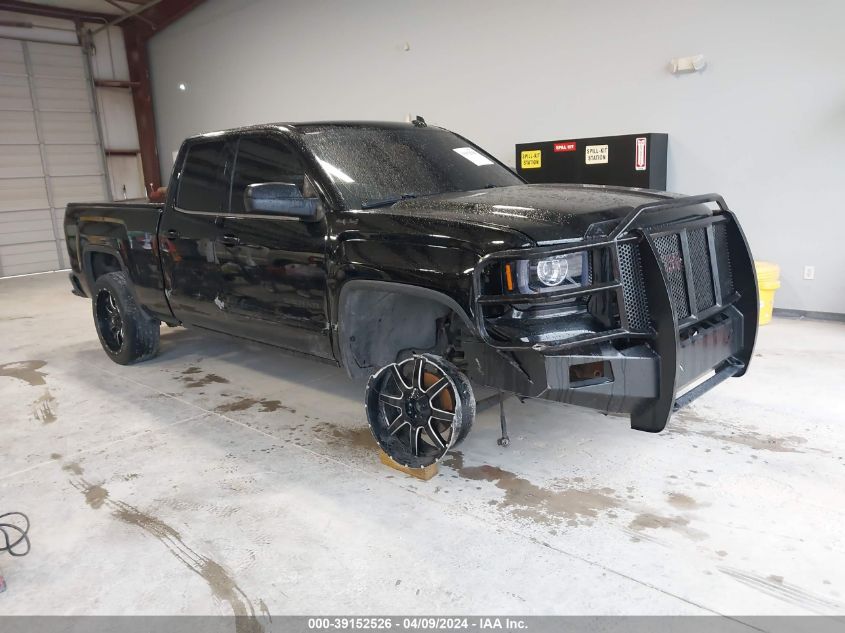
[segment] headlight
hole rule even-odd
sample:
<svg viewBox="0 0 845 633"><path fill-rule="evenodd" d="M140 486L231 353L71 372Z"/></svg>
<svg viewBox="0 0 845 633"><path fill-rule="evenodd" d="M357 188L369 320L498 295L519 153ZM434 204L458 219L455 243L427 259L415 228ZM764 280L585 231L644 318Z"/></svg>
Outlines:
<svg viewBox="0 0 845 633"><path fill-rule="evenodd" d="M569 260L567 255L561 255L543 259L538 261L536 267L536 275L538 280L543 284L547 286L559 286L565 279L569 271Z"/></svg>
<svg viewBox="0 0 845 633"><path fill-rule="evenodd" d="M576 288L589 285L589 268L586 251L581 251L535 260L523 260L516 262L516 273L518 291L525 294L571 288Z"/></svg>

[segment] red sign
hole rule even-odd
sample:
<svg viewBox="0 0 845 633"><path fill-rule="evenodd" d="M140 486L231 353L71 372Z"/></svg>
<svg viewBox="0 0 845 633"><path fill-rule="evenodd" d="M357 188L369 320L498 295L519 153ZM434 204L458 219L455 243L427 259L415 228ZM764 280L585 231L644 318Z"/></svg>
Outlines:
<svg viewBox="0 0 845 633"><path fill-rule="evenodd" d="M558 142L554 143L554 152L571 152L576 151L576 141L569 141L567 142Z"/></svg>
<svg viewBox="0 0 845 633"><path fill-rule="evenodd" d="M636 137L635 164L635 170L640 171L646 170L647 164L647 138L645 137Z"/></svg>

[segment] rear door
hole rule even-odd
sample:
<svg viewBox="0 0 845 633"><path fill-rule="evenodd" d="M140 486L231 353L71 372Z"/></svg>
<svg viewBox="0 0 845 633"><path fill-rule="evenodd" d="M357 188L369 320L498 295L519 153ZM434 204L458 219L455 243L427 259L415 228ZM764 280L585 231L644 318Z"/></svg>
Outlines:
<svg viewBox="0 0 845 633"><path fill-rule="evenodd" d="M166 293L174 315L184 323L224 331L229 329L223 294L225 285L219 255L222 246L219 241L219 219L228 210L235 151L235 141L226 137L195 141L189 145L183 162L176 192L164 213L159 234Z"/></svg>
<svg viewBox="0 0 845 633"><path fill-rule="evenodd" d="M286 217L255 217L246 212L244 205L244 191L250 183L281 182L296 184L307 198L315 195L299 152L279 136L266 134L244 135L239 141L232 185L230 211L220 222L220 248L216 251L225 284L225 310L235 323L233 334L326 358L332 358L326 303L326 220L308 222Z"/></svg>

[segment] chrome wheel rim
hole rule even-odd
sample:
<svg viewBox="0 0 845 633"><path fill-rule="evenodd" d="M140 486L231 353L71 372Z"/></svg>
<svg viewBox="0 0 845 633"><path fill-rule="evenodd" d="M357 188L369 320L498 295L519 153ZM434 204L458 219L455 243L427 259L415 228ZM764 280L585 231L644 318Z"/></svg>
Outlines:
<svg viewBox="0 0 845 633"><path fill-rule="evenodd" d="M371 428L379 446L392 458L404 466L419 467L434 463L443 457L453 444L459 433L460 414L457 388L451 377L432 358L421 355L416 355L406 360L385 366L370 379L367 388L366 409Z"/></svg>
<svg viewBox="0 0 845 633"><path fill-rule="evenodd" d="M114 297L108 290L101 290L97 297L97 301L96 310L98 329L108 349L113 352L119 352L122 348L124 340L124 323L120 314L120 310Z"/></svg>

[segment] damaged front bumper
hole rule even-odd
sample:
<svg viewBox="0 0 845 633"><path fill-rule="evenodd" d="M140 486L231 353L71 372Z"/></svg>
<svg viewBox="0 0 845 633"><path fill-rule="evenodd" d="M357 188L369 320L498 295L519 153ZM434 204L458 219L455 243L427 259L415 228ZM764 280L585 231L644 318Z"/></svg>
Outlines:
<svg viewBox="0 0 845 633"><path fill-rule="evenodd" d="M758 294L752 257L738 222L718 195L653 203L634 210L606 239L566 248L604 248L613 254L615 271L626 270L621 244L635 244L637 259L634 275L619 274L596 292L615 291L620 306L617 326L601 332L579 334L578 339L531 346L497 342L485 328L483 307L477 313L482 339L467 345L470 377L477 382L522 395L582 406L608 413L630 415L632 428L652 432L663 431L670 416L729 377L743 375L751 358L757 330ZM711 216L684 223L672 223L654 227L636 227L636 221L646 211L696 204L715 201L720 208ZM636 295L626 284L642 284L643 301L631 301ZM646 315L636 315L633 309L645 309Z"/></svg>

